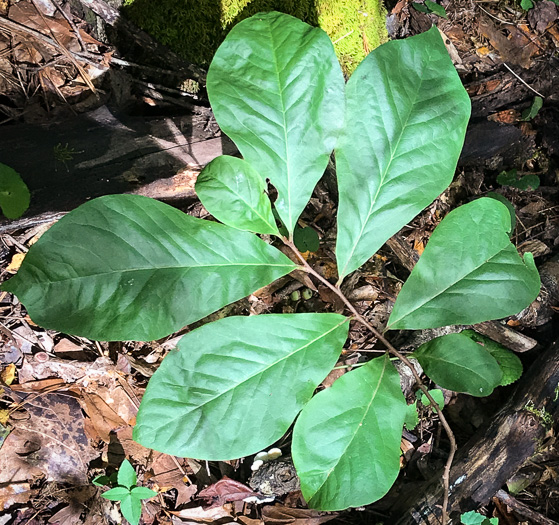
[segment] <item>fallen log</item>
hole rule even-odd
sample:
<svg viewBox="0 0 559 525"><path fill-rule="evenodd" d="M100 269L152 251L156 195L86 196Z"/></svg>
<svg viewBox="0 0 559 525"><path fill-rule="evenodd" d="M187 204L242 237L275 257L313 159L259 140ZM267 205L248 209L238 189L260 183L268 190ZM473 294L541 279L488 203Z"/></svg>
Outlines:
<svg viewBox="0 0 559 525"><path fill-rule="evenodd" d="M87 200L106 194L135 193L170 201L184 200L194 197L194 184L197 174L203 166L218 155L236 153L236 147L219 130L208 107L196 107L191 114L177 117L161 117L151 118L122 115L105 105L95 110L78 116L59 125L49 124L42 126L24 124L0 127L0 162L10 166L20 174L31 191L31 205L24 218L34 217L49 212L70 211ZM0 222L0 227L7 227L11 224L5 220Z"/></svg>
<svg viewBox="0 0 559 525"><path fill-rule="evenodd" d="M534 363L521 379L511 399L493 418L480 428L467 444L460 448L450 473L450 513L453 523L459 523L459 514L474 510L487 503L519 468L536 453L549 425L559 417L559 341L555 341ZM400 525L440 525L443 496L440 471L419 489L416 482L411 490L407 490L405 485L400 488L400 493L405 495L392 507L393 523Z"/></svg>

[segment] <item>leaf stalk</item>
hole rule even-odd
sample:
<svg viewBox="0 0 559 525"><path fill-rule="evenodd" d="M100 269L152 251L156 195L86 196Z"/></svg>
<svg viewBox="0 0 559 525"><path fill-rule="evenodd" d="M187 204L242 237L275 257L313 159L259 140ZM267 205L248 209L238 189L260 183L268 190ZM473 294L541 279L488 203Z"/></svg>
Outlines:
<svg viewBox="0 0 559 525"><path fill-rule="evenodd" d="M414 366L408 358L399 351L370 323L359 313L343 293L339 287L334 285L316 271L305 259L291 239L281 237L282 242L291 249L294 254L300 261L302 265L300 269L313 276L335 293L343 302L356 320L364 326L380 341L384 344L389 353L393 355L403 362L410 370L416 381L418 386L429 401L431 406L436 412L450 442L450 452L444 468L442 479L444 491L442 510L442 521L443 525L448 524L448 507L450 487L450 471L457 448L456 440L453 432L450 426L438 404L431 395Z"/></svg>

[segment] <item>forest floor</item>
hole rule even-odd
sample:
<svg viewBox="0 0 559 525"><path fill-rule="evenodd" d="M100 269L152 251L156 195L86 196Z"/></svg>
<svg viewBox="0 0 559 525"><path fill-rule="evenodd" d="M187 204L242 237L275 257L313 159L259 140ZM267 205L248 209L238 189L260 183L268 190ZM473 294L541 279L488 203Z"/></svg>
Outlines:
<svg viewBox="0 0 559 525"><path fill-rule="evenodd" d="M123 522L116 503L100 498L104 488L91 483L96 476L114 474L126 457L136 468L139 483L159 493L143 505L142 524L220 523L314 525L325 522L394 524L408 507L402 503L439 475L448 451L448 442L436 414L424 409L418 427L403 434L400 478L387 496L371 506L335 513L316 512L305 506L289 456L290 433L277 444L284 456L252 472L252 458L211 462L175 457L146 449L131 439L141 394L163 358L184 334L215 315L157 342L99 342L44 329L34 324L16 296L0 292L0 525L110 524ZM208 160L231 148L213 120L205 99L203 70L183 65L191 74L180 85L170 70L179 66L148 58L106 43L111 36L76 7L80 1L63 4L46 0L0 0L0 161L15 168L28 182L32 196L31 208L21 220L0 222L0 279L5 280L16 273L29 247L63 214L88 199L107 193L132 192L160 198L201 219L210 217L192 192L196 175ZM388 27L391 38L412 37L436 23L472 101L472 118L454 182L442 195L345 282L343 290L361 314L382 331L403 282L421 254L435 226L452 208L493 191L512 202L517 216L512 240L520 252L533 252L546 287L537 301L520 315L474 329L497 337L518 354L525 368L541 366L539 358L559 337L559 273L556 262L559 254L559 8L553 1L536 1L528 12L512 1L441 0L448 18L420 11L404 0L389 5ZM523 459L505 448L487 460L489 496L478 503L480 512L507 525L559 522L559 455L556 438L557 423L552 412L536 455ZM343 311L343 305L329 289L309 279L287 276L214 315ZM515 393L515 384L482 399L444 391L445 411L461 448L488 438L484 433ZM317 231L321 248L305 255L326 279L335 279L335 238L336 182L329 171L318 185L299 223ZM353 366L384 350L383 346L354 324L339 363L319 388L326 388ZM434 334L398 335L391 341L406 352ZM189 129L186 138L156 136L162 121ZM88 142L110 120L115 139L100 147ZM509 465L510 477L497 485L490 467L501 460ZM123 121L133 131L133 148L126 149L127 135L119 135ZM466 509L474 496L461 493L458 508ZM403 384L409 401L414 397L414 383Z"/></svg>

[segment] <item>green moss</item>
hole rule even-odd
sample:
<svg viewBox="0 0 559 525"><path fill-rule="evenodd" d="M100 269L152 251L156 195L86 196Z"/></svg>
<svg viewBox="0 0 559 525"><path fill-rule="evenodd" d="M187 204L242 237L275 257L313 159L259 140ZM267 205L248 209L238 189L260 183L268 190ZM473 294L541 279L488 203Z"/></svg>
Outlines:
<svg viewBox="0 0 559 525"><path fill-rule="evenodd" d="M312 25L322 27L335 43L335 48L345 73L349 75L368 52L388 39L385 27L385 17L386 13L381 0L220 0L157 0L125 0L123 11L125 15L160 42L166 45L191 62L205 66L209 64L217 48L231 28L240 21L260 11L275 10L293 15Z"/></svg>
<svg viewBox="0 0 559 525"><path fill-rule="evenodd" d="M524 411L525 410L535 415L541 422L544 426L548 428L552 426L553 422L553 417L544 408L540 409L536 408L533 402L529 401L524 407Z"/></svg>

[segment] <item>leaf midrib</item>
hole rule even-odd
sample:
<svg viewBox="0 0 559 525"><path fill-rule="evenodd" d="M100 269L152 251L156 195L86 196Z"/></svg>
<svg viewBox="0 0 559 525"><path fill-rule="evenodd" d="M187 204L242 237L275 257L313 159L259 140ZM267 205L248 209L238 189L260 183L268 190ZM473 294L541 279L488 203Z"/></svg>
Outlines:
<svg viewBox="0 0 559 525"><path fill-rule="evenodd" d="M291 175L290 170L289 153L287 132L286 109L284 94L280 77L280 71L278 65L276 53L276 48L274 43L273 32L271 26L271 22L267 20L269 31L272 50L272 54L274 65L274 69L276 74L281 105L281 110L283 122L283 126L285 149L286 177L287 200L288 212L288 224L286 224L287 230L292 234L293 226L292 222L291 187L290 179Z"/></svg>
<svg viewBox="0 0 559 525"><path fill-rule="evenodd" d="M311 499L315 497L323 487L329 479L330 476L341 460L353 442L360 429L362 429L362 424L368 414L371 407L375 399L385 374L387 366L390 362L389 360L385 358L380 376L370 401L364 411L364 414L360 421L343 451L333 466L330 468L323 481L311 498Z"/></svg>
<svg viewBox="0 0 559 525"><path fill-rule="evenodd" d="M120 275L128 273L137 272L167 270L175 269L176 270L181 270L205 268L210 268L229 267L240 266L244 267L249 266L263 266L272 268L281 267L295 269L298 267L295 263L291 264L248 263L234 263L230 264L215 264L199 265L177 266L158 266L152 267L127 269L109 272L102 272L83 275L56 280L50 279L46 281L39 280L36 284L52 284L96 277L101 277L115 275Z"/></svg>
<svg viewBox="0 0 559 525"><path fill-rule="evenodd" d="M381 176L379 185L372 199L366 218L363 222L358 237L354 243L343 269L340 273L340 276L345 277L347 268L363 235L363 233L373 213L380 192L383 187L390 168L394 159L396 158L396 154L412 113L415 107L423 81L423 75L422 77L417 90L415 93L414 100L407 115L397 140L395 148L391 150L390 159L387 164L383 174Z"/></svg>
<svg viewBox="0 0 559 525"><path fill-rule="evenodd" d="M452 361L446 360L442 358L435 356L431 355L426 357L432 361L435 361L439 363L446 364L451 364L456 367L464 370L468 371L482 380L487 384L489 382L482 375L478 373L473 369L469 368L465 365Z"/></svg>

